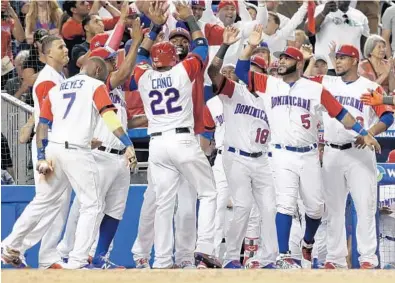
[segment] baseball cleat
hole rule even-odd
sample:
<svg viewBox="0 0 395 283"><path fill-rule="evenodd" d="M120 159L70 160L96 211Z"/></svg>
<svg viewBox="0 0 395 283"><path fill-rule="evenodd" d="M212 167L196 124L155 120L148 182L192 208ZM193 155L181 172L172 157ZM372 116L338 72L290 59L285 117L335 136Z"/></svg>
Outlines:
<svg viewBox="0 0 395 283"><path fill-rule="evenodd" d="M178 268L183 269L196 269L196 266L190 261L184 261L182 262L178 265L177 266Z"/></svg>
<svg viewBox="0 0 395 283"><path fill-rule="evenodd" d="M330 262L326 262L324 266L324 269L347 269L347 267L336 263Z"/></svg>
<svg viewBox="0 0 395 283"><path fill-rule="evenodd" d="M61 264L57 263L54 263L47 268L48 269L63 269L63 266Z"/></svg>
<svg viewBox="0 0 395 283"><path fill-rule="evenodd" d="M241 269L243 268L239 260L235 260L231 261L228 261L224 262L223 268L228 269Z"/></svg>
<svg viewBox="0 0 395 283"><path fill-rule="evenodd" d="M395 269L395 263L388 263L390 264L386 264L383 268L384 269Z"/></svg>
<svg viewBox="0 0 395 283"><path fill-rule="evenodd" d="M88 265L87 269L117 269L122 270L127 269L123 266L121 266L117 265L109 260L108 258L101 256L100 256L92 259L92 263Z"/></svg>
<svg viewBox="0 0 395 283"><path fill-rule="evenodd" d="M199 253L197 252L193 255L195 256L195 260L204 262L208 268L221 268L222 266L218 259L217 259L213 256L208 255L203 253Z"/></svg>
<svg viewBox="0 0 395 283"><path fill-rule="evenodd" d="M299 269L301 268L295 261L291 256L291 255L289 252L285 254L281 254L277 257L276 264L277 268L282 269Z"/></svg>
<svg viewBox="0 0 395 283"><path fill-rule="evenodd" d="M373 264L368 262L361 262L360 265L360 269L374 269L377 267Z"/></svg>
<svg viewBox="0 0 395 283"><path fill-rule="evenodd" d="M207 269L208 268L206 264L204 262L200 261L197 265L197 269Z"/></svg>
<svg viewBox="0 0 395 283"><path fill-rule="evenodd" d="M3 263L8 265L9 264L17 268L24 268L23 265L24 265L20 257L20 252L16 250L12 249L8 247L3 247L5 248L2 248L1 260Z"/></svg>
<svg viewBox="0 0 395 283"><path fill-rule="evenodd" d="M301 264L302 268L307 269L311 269L312 267L312 256L313 244L307 244L303 239L301 244L302 246L302 257Z"/></svg>
<svg viewBox="0 0 395 283"><path fill-rule="evenodd" d="M249 260L245 266L246 269L277 269L276 265L274 263L262 264L260 261L256 260Z"/></svg>
<svg viewBox="0 0 395 283"><path fill-rule="evenodd" d="M148 259L144 258L140 258L136 260L135 261L136 269L149 269L152 267L150 267Z"/></svg>

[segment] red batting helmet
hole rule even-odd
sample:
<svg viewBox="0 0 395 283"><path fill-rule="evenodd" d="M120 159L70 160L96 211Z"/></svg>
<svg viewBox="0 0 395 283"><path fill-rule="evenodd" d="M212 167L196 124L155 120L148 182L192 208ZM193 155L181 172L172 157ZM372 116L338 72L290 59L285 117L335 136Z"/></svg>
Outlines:
<svg viewBox="0 0 395 283"><path fill-rule="evenodd" d="M171 66L172 67L176 65L178 61L178 58L176 48L171 42L165 41L167 42L161 42L157 43L152 46L151 53L152 63L155 68L163 67L167 67Z"/></svg>

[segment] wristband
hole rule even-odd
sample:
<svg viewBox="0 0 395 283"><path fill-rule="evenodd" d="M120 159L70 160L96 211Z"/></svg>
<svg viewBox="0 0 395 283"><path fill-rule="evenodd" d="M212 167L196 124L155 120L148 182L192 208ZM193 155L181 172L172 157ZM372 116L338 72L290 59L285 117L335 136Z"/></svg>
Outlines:
<svg viewBox="0 0 395 283"><path fill-rule="evenodd" d="M383 104L386 105L394 105L394 96L384 96L383 99Z"/></svg>
<svg viewBox="0 0 395 283"><path fill-rule="evenodd" d="M368 132L364 129L363 128L361 124L357 122L354 122L356 123L352 126L352 130L353 130L362 136L367 136L368 134Z"/></svg>
<svg viewBox="0 0 395 283"><path fill-rule="evenodd" d="M129 137L125 132L120 138L119 136L119 139L126 147L131 146L133 146L133 144Z"/></svg>
<svg viewBox="0 0 395 283"><path fill-rule="evenodd" d="M152 41L155 41L158 35L162 30L162 26L160 25L158 25L154 24L149 33L148 36Z"/></svg>
<svg viewBox="0 0 395 283"><path fill-rule="evenodd" d="M187 23L191 34L197 31L200 31L200 28L196 21L194 16L192 15L191 15L187 17L186 21Z"/></svg>
<svg viewBox="0 0 395 283"><path fill-rule="evenodd" d="M37 159L40 160L44 160L46 159L45 154L45 147L41 147L43 148L37 148Z"/></svg>
<svg viewBox="0 0 395 283"><path fill-rule="evenodd" d="M222 60L223 60L225 55L227 51L230 46L230 45L223 43L220 47L220 48L217 53L216 56L217 57Z"/></svg>

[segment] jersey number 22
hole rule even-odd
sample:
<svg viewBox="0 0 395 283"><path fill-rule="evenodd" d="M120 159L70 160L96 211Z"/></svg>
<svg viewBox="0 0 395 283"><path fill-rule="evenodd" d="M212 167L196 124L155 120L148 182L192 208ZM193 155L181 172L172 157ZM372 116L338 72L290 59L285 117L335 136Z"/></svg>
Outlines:
<svg viewBox="0 0 395 283"><path fill-rule="evenodd" d="M163 94L160 91L156 90L152 90L149 94L150 99L151 98L155 98L151 101L151 104L150 104L153 115L158 115L169 114L178 112L182 110L182 106L174 106L173 103L175 103L180 97L179 91L174 88L170 88L165 90ZM164 99L166 100L165 104L163 107L162 103Z"/></svg>

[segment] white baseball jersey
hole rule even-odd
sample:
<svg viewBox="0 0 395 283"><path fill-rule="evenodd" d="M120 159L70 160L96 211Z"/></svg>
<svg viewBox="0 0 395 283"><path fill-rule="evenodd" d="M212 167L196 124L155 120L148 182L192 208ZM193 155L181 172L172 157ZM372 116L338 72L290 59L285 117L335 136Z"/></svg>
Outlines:
<svg viewBox="0 0 395 283"><path fill-rule="evenodd" d="M383 89L376 83L364 77L360 77L355 81L351 83L345 83L341 77L328 76L313 78L317 81L321 81L324 87L329 90L350 114L367 130L379 121L380 116L387 111L393 112L391 106L375 106L375 107L364 105L360 99L361 95L369 92L369 89L373 89L383 93ZM358 135L355 131L345 129L342 124L335 120L330 118L328 114L324 112L324 139L329 142L335 144L343 144L353 142Z"/></svg>
<svg viewBox="0 0 395 283"><path fill-rule="evenodd" d="M220 97L223 102L225 122L225 137L224 142L227 147L233 147L251 153L266 150L270 135L269 125L267 115L264 109L264 103L262 99L248 90L246 86L232 81L224 77L225 83L222 84L222 88L218 90Z"/></svg>
<svg viewBox="0 0 395 283"><path fill-rule="evenodd" d="M305 147L313 144L318 141L318 128L321 112L325 108L331 117L337 116L340 112L342 107L332 95L319 83L303 78L301 78L293 84L288 84L281 79L263 74L251 73L249 83L249 89L254 92L260 95L267 101L266 95L270 96L270 102L266 107L268 114L270 124L272 143L284 146Z"/></svg>
<svg viewBox="0 0 395 283"><path fill-rule="evenodd" d="M193 82L196 76L200 73L202 66L200 59L192 55L168 71L161 72L154 70L147 64L143 64L136 67L134 73L133 77L137 85L144 105L144 109L148 120L148 134L167 131L185 126L193 131L194 124L192 94Z"/></svg>
<svg viewBox="0 0 395 283"><path fill-rule="evenodd" d="M117 110L117 115L125 132L127 132L128 115L127 112L125 98L125 92L121 85L114 89L110 86L110 82L111 74L110 74L107 80L106 86L109 92L110 99ZM94 132L94 137L101 141L103 146L115 149L120 150L124 149L125 147L122 143L109 129L102 118L97 121L97 125Z"/></svg>
<svg viewBox="0 0 395 283"><path fill-rule="evenodd" d="M87 148L91 148L91 142L99 115L107 111L115 109L110 99L106 86L100 81L83 74L79 74L66 80L62 83L51 89L47 97L44 101L40 117L53 122L52 133L49 140L56 143L63 143L68 142L69 144Z"/></svg>
<svg viewBox="0 0 395 283"><path fill-rule="evenodd" d="M61 83L65 78L63 74L59 73L52 67L46 64L44 68L40 71L34 84L32 92L34 104L34 112L35 126L34 130L36 131L37 126L39 121L40 113L40 109L43 101L48 94L49 91L56 85Z"/></svg>
<svg viewBox="0 0 395 283"><path fill-rule="evenodd" d="M225 131L223 104L221 100L217 95L207 101L206 106L204 110L204 123L206 131L211 131L215 130L214 136L216 149L218 149L223 147Z"/></svg>

